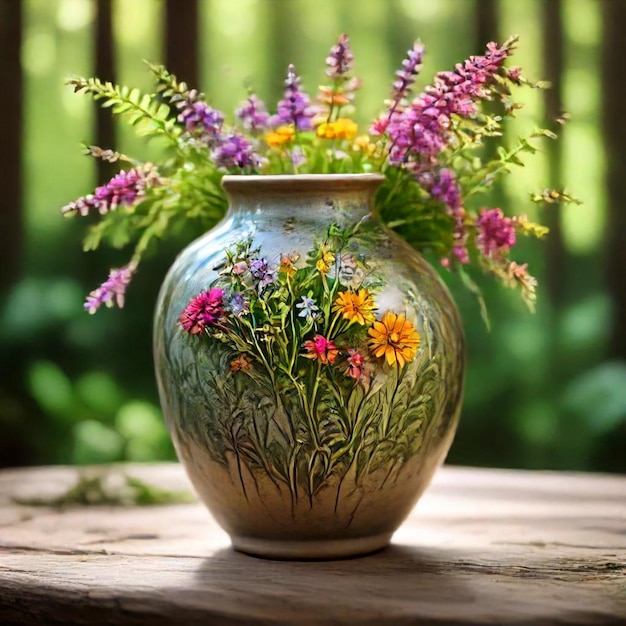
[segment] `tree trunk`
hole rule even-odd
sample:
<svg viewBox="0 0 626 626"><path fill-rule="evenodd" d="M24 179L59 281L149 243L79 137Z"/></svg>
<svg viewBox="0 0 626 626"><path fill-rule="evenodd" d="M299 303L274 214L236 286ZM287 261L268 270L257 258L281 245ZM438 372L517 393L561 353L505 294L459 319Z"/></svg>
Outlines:
<svg viewBox="0 0 626 626"><path fill-rule="evenodd" d="M606 160L607 214L606 247L607 279L606 284L614 306L612 335L609 345L610 357L626 360L626 287L624 281L624 269L626 265L626 246L623 241L626 231L626 212L623 205L626 198L626 117L623 110L623 104L626 98L623 80L626 70L626 40L623 29L626 22L626 2L611 0L603 0L602 4L604 28L602 43L602 119Z"/></svg>
<svg viewBox="0 0 626 626"><path fill-rule="evenodd" d="M564 59L563 31L561 17L561 0L550 0L543 3L543 49L545 78L551 82L551 88L544 91L544 110L549 126L554 126L554 120L563 114L562 91ZM560 219L561 205L548 205L543 221L550 229L546 250L547 259L546 268L546 281L548 293L556 313L563 304L564 296L564 277L567 264ZM562 141L548 141L545 150L548 160L548 186L561 190L563 186L562 171Z"/></svg>
<svg viewBox="0 0 626 626"><path fill-rule="evenodd" d="M165 64L168 70L192 87L198 86L200 82L199 19L200 21L198 0L165 0L164 29L165 53Z"/></svg>
<svg viewBox="0 0 626 626"><path fill-rule="evenodd" d="M95 75L104 80L109 80L114 83L116 82L115 73L115 60L112 21L112 0L97 0L95 27L96 32L95 43ZM99 102L95 102L96 112L96 144L106 149L115 147L115 129L113 117L109 108L102 109ZM116 168L105 161L97 160L97 183L102 184L111 178Z"/></svg>
<svg viewBox="0 0 626 626"><path fill-rule="evenodd" d="M474 37L473 54L482 54L485 49L488 42L499 40L499 20L500 16L498 0L476 0L474 8ZM483 158L487 161L496 157L496 145L494 141L486 140L484 145ZM501 182L497 182L493 189L494 199L501 199L503 195L503 187ZM484 107L488 113L495 113L495 108L491 102L485 102Z"/></svg>
<svg viewBox="0 0 626 626"><path fill-rule="evenodd" d="M300 34L299 27L302 22L302 8L296 7L295 3L272 0L268 0L260 4L263 10L262 17L267 35L267 48L264 52L268 60L267 64L268 86L267 91L272 97L270 106L274 106L272 101L274 97L282 99L288 63L295 63L297 73L302 74L298 62L303 50L298 51ZM304 86L309 93L314 93L314 84L307 80Z"/></svg>
<svg viewBox="0 0 626 626"><path fill-rule="evenodd" d="M475 54L480 54L485 48L487 43L491 41L497 41L499 38L499 0L475 0L475 9L474 14L475 22L474 26L475 40Z"/></svg>
<svg viewBox="0 0 626 626"><path fill-rule="evenodd" d="M0 177L0 187L2 195L2 209L0 213L0 298L5 295L20 275L22 262L24 225L22 214L22 163L21 144L22 134L23 80L20 59L22 36L22 3L15 0L0 0Z"/></svg>

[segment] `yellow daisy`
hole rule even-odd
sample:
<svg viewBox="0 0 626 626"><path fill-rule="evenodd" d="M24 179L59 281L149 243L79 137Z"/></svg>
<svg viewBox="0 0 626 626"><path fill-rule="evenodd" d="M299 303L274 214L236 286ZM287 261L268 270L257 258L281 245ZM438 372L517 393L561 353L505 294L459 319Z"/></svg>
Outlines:
<svg viewBox="0 0 626 626"><path fill-rule="evenodd" d="M290 141L295 135L295 129L291 126L282 125L272 131L268 131L265 135L265 140L269 147L277 147Z"/></svg>
<svg viewBox="0 0 626 626"><path fill-rule="evenodd" d="M370 293L367 289L361 289L357 292L345 291L338 294L333 307L333 312L339 312L344 319L364 325L373 323L375 319L376 304Z"/></svg>
<svg viewBox="0 0 626 626"><path fill-rule="evenodd" d="M327 139L352 139L357 135L358 129L358 125L350 119L344 118L340 118L333 122L324 122L317 127L316 132L318 136Z"/></svg>
<svg viewBox="0 0 626 626"><path fill-rule="evenodd" d="M320 258L316 261L316 266L318 270L321 274L326 274L330 271L331 267L335 260L335 254L328 249L323 244L320 248Z"/></svg>
<svg viewBox="0 0 626 626"><path fill-rule="evenodd" d="M380 321L376 321L368 331L370 338L368 342L369 349L375 357L380 358L384 357L390 366L397 364L401 368L408 362L413 361L420 344L420 336L411 322L407 321L404 314L397 315L392 312L386 312Z"/></svg>

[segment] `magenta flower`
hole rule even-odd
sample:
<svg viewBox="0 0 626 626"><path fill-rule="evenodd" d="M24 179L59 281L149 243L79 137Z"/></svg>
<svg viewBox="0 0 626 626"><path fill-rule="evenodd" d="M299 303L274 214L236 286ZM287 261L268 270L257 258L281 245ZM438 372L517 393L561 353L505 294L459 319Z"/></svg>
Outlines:
<svg viewBox="0 0 626 626"><path fill-rule="evenodd" d="M326 60L327 66L326 75L335 81L343 78L349 73L352 68L354 57L349 44L348 36L345 33L340 35L337 44L332 47L329 55Z"/></svg>
<svg viewBox="0 0 626 626"><path fill-rule="evenodd" d="M132 263L120 268L115 268L110 271L108 279L99 287L89 293L84 304L85 310L90 314L94 314L101 305L109 307L116 305L120 308L124 307L124 298L126 289L131 280L136 267Z"/></svg>
<svg viewBox="0 0 626 626"><path fill-rule="evenodd" d="M379 121L372 130L387 132L390 142L389 161L393 164L404 164L411 158L426 161L437 156L445 147L448 140L447 131L451 120L442 111L440 115L436 108L425 110L420 99L416 99L406 110L394 113L386 122Z"/></svg>
<svg viewBox="0 0 626 626"><path fill-rule="evenodd" d="M312 130L312 123L311 121L315 114L315 110L311 105L309 96L300 88L300 79L296 73L293 64L290 64L288 68L287 77L285 81L286 88L284 94L284 98L278 103L277 110L277 114L272 116L269 120L269 126L276 127L282 125L286 125L293 124L297 130Z"/></svg>
<svg viewBox="0 0 626 626"><path fill-rule="evenodd" d="M147 164L140 168L135 168L120 172L108 182L96 188L93 194L82 197L75 201L70 203L61 209L62 214L68 215L78 213L82 216L86 216L94 210L101 214L114 210L119 206L130 206L143 198L147 187L152 186L160 182L155 170L152 166Z"/></svg>
<svg viewBox="0 0 626 626"><path fill-rule="evenodd" d="M515 245L516 241L515 229L513 224L511 218L505 217L501 209L497 208L491 209L482 209L476 222L477 230L476 244L485 256L491 258L499 258L508 254L511 247Z"/></svg>
<svg viewBox="0 0 626 626"><path fill-rule="evenodd" d="M252 93L246 100L242 102L240 106L236 111L236 115L243 123L244 128L253 132L267 127L268 115L265 103Z"/></svg>
<svg viewBox="0 0 626 626"><path fill-rule="evenodd" d="M338 355L338 350L333 341L325 338L322 335L316 334L313 340L308 340L304 342L304 347L306 352L303 356L306 358L313 360L319 360L321 363L326 365L335 363Z"/></svg>
<svg viewBox="0 0 626 626"><path fill-rule="evenodd" d="M179 321L184 331L191 335L196 335L201 333L208 327L216 326L224 315L224 290L217 288L213 288L199 294L190 301L182 312Z"/></svg>

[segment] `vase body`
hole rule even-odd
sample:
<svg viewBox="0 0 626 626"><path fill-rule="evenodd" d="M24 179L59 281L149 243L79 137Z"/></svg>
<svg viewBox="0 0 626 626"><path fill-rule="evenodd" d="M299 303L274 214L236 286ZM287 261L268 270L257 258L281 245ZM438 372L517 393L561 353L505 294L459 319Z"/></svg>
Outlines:
<svg viewBox="0 0 626 626"><path fill-rule="evenodd" d="M315 176L226 176L223 181L230 198L230 210L222 223L186 248L176 260L163 283L155 316L155 364L163 410L177 453L201 499L241 551L274 558L331 558L367 553L385 546L427 486L450 447L460 411L464 364L463 333L457 310L439 276L419 254L371 215L374 192L383 179L375 175L323 175ZM203 292L215 300L218 313L202 331L191 334L180 319L189 302Z"/></svg>

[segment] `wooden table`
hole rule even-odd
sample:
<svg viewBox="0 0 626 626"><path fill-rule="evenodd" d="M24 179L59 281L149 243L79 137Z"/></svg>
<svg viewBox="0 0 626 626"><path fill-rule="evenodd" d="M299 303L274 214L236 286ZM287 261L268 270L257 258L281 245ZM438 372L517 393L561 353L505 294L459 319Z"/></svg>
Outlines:
<svg viewBox="0 0 626 626"><path fill-rule="evenodd" d="M626 477L443 467L412 515L398 532L390 549L359 559L325 562L283 562L258 559L231 551L226 536L200 504L119 507L85 506L56 510L47 506L17 505L12 499L48 498L60 494L77 480L77 469L56 467L0 471L0 624L168 624L243 625L368 624L373 626L412 624L626 624ZM181 466L169 464L122 467L131 475L164 488L182 490L190 488Z"/></svg>

